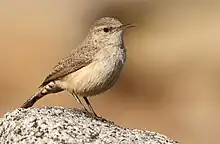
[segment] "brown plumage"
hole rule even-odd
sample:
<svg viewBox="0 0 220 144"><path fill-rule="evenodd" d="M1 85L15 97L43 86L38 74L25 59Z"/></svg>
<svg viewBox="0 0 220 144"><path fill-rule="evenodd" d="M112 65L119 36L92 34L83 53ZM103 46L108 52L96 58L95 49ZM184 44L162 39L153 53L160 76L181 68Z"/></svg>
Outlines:
<svg viewBox="0 0 220 144"><path fill-rule="evenodd" d="M85 53L81 50L76 51L77 53L72 54L67 57L63 58L53 69L49 75L48 75L40 86L41 87L42 87L48 84L49 82L62 78L70 73L74 72L81 68L86 66L92 62L91 54L95 54L96 52L93 48L92 50L94 51L89 51L90 55L85 55ZM87 46L84 46L84 48L87 48ZM81 46L80 49L82 49Z"/></svg>
<svg viewBox="0 0 220 144"><path fill-rule="evenodd" d="M117 80L120 74L124 64L126 56L124 44L122 36L125 29L134 25L124 25L118 20L114 18L106 17L95 22L93 26L91 27L87 36L83 42L77 48L72 50L71 54L61 60L53 69L45 79L36 93L24 103L22 107L25 108L31 107L35 102L47 94L59 92L65 90L69 91L84 108L88 111L84 105L83 105L78 96L83 97L91 112L95 115L96 114L86 97L96 95L107 90L113 86Z"/></svg>

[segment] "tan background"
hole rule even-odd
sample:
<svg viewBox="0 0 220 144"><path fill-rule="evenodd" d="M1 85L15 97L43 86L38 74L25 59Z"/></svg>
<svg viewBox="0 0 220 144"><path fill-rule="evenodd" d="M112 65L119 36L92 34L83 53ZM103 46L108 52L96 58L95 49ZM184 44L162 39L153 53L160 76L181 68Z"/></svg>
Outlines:
<svg viewBox="0 0 220 144"><path fill-rule="evenodd" d="M125 38L128 54L127 63L120 79L114 88L107 92L91 99L93 105L98 114L119 124L127 127L157 131L183 143L189 144L210 143L219 144L218 138L220 131L220 1L172 0L135 0L131 1L125 0L96 0L92 1L88 0L31 0L0 0L0 7L0 109L0 113L2 117L5 112L19 107L29 96L33 94L45 77L60 58L64 56L81 41L86 34L89 27L95 20L103 16L112 16L117 17L125 23L135 23L137 27L125 33ZM71 95L66 92L48 96L38 102L35 106L52 106L79 107L79 106Z"/></svg>

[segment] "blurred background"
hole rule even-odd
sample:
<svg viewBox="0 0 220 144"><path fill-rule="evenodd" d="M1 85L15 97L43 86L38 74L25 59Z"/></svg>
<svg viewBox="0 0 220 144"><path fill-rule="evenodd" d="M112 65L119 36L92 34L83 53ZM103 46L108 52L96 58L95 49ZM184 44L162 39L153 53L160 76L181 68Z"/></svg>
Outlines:
<svg viewBox="0 0 220 144"><path fill-rule="evenodd" d="M118 18L124 23L135 23L137 27L126 31L124 37L127 48L127 62L122 74L118 82L111 90L96 97L90 98L93 106L98 114L120 125L130 128L134 128L155 131L164 134L173 139L185 144L219 143L218 137L220 132L220 0L212 0L133 0L62 0L31 0L0 0L0 7L0 110L0 115L3 116L6 112L17 108L33 94L41 83L57 62L81 42L87 33L89 26L97 19L104 16L112 16ZM68 92L64 92L57 94L49 95L37 102L36 107L49 106L80 107L72 96Z"/></svg>

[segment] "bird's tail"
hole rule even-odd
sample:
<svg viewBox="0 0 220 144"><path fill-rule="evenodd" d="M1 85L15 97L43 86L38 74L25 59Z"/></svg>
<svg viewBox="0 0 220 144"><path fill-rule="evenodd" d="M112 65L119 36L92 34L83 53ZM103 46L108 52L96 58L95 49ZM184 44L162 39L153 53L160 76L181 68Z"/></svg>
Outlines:
<svg viewBox="0 0 220 144"><path fill-rule="evenodd" d="M42 89L38 91L25 102L21 107L22 108L27 108L31 107L41 98L47 94L48 93L43 93Z"/></svg>
<svg viewBox="0 0 220 144"><path fill-rule="evenodd" d="M32 106L41 98L48 94L52 93L56 93L61 91L64 90L59 87L57 87L57 86L54 82L50 82L50 83L42 87L40 87L38 91L24 103L21 107L22 108L28 108Z"/></svg>

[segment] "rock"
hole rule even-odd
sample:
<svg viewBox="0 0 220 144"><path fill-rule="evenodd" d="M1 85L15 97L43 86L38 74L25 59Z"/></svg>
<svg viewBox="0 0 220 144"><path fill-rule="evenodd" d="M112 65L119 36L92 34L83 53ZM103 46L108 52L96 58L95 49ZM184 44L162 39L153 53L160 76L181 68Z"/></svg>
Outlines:
<svg viewBox="0 0 220 144"><path fill-rule="evenodd" d="M116 125L112 122L101 118L95 118L90 114L80 110L68 108L56 107L46 107L40 108L17 109L4 115L4 117L0 119L0 143L3 144L44 144L82 144L86 143L97 144L102 144L106 143L111 144L170 144L178 143L165 136L155 132L145 131L133 129L124 128Z"/></svg>

